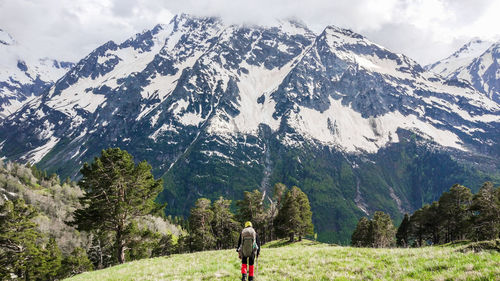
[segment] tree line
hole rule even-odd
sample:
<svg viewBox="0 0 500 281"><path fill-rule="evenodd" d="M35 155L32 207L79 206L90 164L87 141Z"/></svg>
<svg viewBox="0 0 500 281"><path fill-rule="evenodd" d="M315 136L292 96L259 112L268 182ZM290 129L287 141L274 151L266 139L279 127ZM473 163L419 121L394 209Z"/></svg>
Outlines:
<svg viewBox="0 0 500 281"><path fill-rule="evenodd" d="M162 256L177 253L231 248L236 246L239 233L245 221L251 221L263 242L285 237L292 241L313 234L312 215L307 196L296 186L288 189L282 184L275 184L273 198L266 197L258 190L244 193L243 199L234 202L221 197L212 202L206 198L198 199L187 220L180 217L166 218L164 212L165 204L158 204L155 200L162 188L162 181L154 178L151 172L151 166L145 161L136 164L130 154L117 148L105 149L91 164L85 163L81 170L82 177L77 186L82 190L73 211L65 221L68 226L85 234L86 239L83 247L75 247L71 253L63 255L55 238L41 232L36 221L39 212L34 207L20 199L0 201L0 280L57 280L89 270L106 267L137 259ZM158 231L158 224L146 222L156 220L169 220L179 224L182 229L179 235ZM50 176L34 167L29 167L32 171L32 175L38 178L56 180L57 176ZM233 214L232 209L238 210Z"/></svg>
<svg viewBox="0 0 500 281"><path fill-rule="evenodd" d="M458 184L453 185L448 192L444 192L439 199L431 204L427 204L415 211L412 215L406 214L397 230L394 227L389 215L377 211L371 220L365 217L360 219L355 230L352 235L351 242L352 246L369 247L388 247L396 245L400 247L418 247L428 245L435 245L464 240L478 241L496 239L500 236L500 188L495 188L492 182L485 182L477 193L473 194L469 188Z"/></svg>
<svg viewBox="0 0 500 281"><path fill-rule="evenodd" d="M244 222L251 221L259 236L261 243L265 243L280 238L288 238L292 243L297 237L299 241L305 236L313 234L312 213L307 195L295 186L288 190L285 185L278 183L274 187L274 196L265 201L265 196L258 190L244 192L244 198L236 202L237 210L236 215L231 212L231 201L221 197L212 203L209 199L203 198L198 199L191 210L189 218L189 236L184 239L184 251L198 251L216 249L226 249L235 247Z"/></svg>

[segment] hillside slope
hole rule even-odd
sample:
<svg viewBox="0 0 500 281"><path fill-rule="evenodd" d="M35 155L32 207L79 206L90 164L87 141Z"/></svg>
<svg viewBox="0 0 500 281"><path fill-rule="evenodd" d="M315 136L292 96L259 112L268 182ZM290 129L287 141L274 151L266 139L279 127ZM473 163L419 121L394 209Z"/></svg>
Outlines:
<svg viewBox="0 0 500 281"><path fill-rule="evenodd" d="M305 241L281 247L279 242L270 243L262 249L261 256L258 261L257 280L395 280L493 280L500 275L500 253L496 251L470 252L461 252L462 246L432 247L409 249L378 249L343 247L320 244L305 240ZM234 249L223 251L213 251L184 254L132 262L94 272L88 272L66 280L70 281L91 280L237 280L241 277L240 272L240 262Z"/></svg>

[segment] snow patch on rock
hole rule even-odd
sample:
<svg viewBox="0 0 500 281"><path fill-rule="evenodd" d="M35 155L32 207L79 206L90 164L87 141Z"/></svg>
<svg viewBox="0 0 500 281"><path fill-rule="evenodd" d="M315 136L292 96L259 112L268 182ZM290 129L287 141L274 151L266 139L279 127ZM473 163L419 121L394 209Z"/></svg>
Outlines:
<svg viewBox="0 0 500 281"><path fill-rule="evenodd" d="M305 107L300 107L300 110L291 114L290 125L303 135L327 145L333 145L339 147L348 152L355 152L364 151L370 153L376 153L379 149L392 142L399 142L396 132L398 128L411 130L418 132L426 138L446 147L451 147L462 150L467 150L458 136L449 131L439 129L428 123L424 122L413 115L405 116L397 111L388 113L382 116L367 118L363 118L361 114L350 107L342 105L340 100L336 100L330 97L331 106L328 110L321 112Z"/></svg>

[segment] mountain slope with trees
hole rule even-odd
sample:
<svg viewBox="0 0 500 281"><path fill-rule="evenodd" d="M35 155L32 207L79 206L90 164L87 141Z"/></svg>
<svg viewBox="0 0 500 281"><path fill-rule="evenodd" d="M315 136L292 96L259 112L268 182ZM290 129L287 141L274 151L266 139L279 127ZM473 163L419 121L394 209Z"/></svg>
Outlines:
<svg viewBox="0 0 500 281"><path fill-rule="evenodd" d="M0 163L0 262L1 266L0 275L1 280L57 280L96 268L113 265L118 256L110 240L102 233L80 232L68 223L73 220L76 210L81 208L80 200L85 193L77 184L68 179L62 182L56 174L48 176L46 172L40 170L33 166L25 166L12 162ZM176 250L171 244L182 232L179 227L169 222L166 218L148 215L142 218L140 222L127 230L128 235L142 230L141 243L134 242L127 244L127 258L134 259L155 256L166 255Z"/></svg>
<svg viewBox="0 0 500 281"><path fill-rule="evenodd" d="M437 245L462 241L477 241L494 240L500 238L500 187L494 187L493 183L485 182L477 193L473 194L469 188L458 184L453 185L449 191L443 193L439 199L431 204L427 204L415 211L412 215L406 214L396 231L390 216L380 211L375 212L373 218L362 217L358 222L357 226L351 237L351 245L359 247L390 247L396 245L400 247L420 247L428 245Z"/></svg>
<svg viewBox="0 0 500 281"><path fill-rule="evenodd" d="M317 34L298 21L279 21L271 26L227 25L221 19L178 15L167 25L159 25L120 43L109 42L99 47L79 62L49 90L0 123L0 156L15 161L35 163L41 168L78 180L81 166L109 147L118 147L127 151L139 161L146 160L153 167L152 174L165 183L157 201L167 204L165 214L186 218L200 196L213 201L222 196L234 203L244 197L244 191L258 190L268 198L272 198L272 187L277 183L300 187L310 200L313 222L320 241L347 244L359 217L381 210L400 220L405 212L411 212L435 200L447 188L456 183L468 186L476 191L484 181L498 182L499 166L500 105L464 82L448 80L427 71L410 58L393 52L352 31L331 26Z"/></svg>

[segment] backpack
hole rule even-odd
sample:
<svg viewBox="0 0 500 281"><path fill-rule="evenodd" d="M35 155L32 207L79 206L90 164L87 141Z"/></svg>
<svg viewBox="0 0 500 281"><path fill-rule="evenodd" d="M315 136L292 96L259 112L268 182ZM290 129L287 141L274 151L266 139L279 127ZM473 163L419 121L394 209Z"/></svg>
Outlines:
<svg viewBox="0 0 500 281"><path fill-rule="evenodd" d="M241 251L242 257L251 257L254 252L255 251L256 251L258 247L256 243L256 234L255 230L251 227L246 227L248 228L244 228L241 234L242 243L241 246Z"/></svg>

